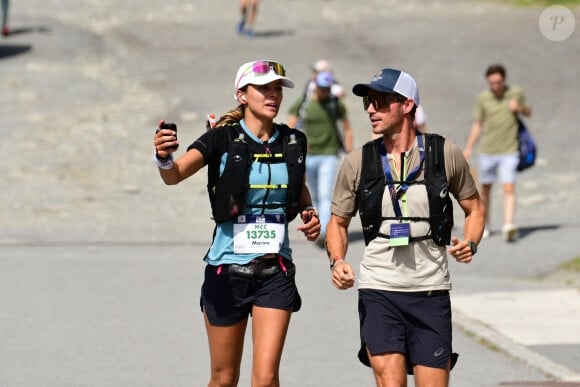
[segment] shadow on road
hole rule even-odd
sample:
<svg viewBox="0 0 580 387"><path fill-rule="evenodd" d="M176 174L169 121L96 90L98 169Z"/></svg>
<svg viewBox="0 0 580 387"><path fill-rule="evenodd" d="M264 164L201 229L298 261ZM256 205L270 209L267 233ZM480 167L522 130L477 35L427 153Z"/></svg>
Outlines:
<svg viewBox="0 0 580 387"><path fill-rule="evenodd" d="M37 27L29 27L11 28L10 32L10 36L12 36L22 34L38 33L42 34L46 34L50 33L50 29L44 26L39 26Z"/></svg>
<svg viewBox="0 0 580 387"><path fill-rule="evenodd" d="M294 30L270 30L268 31L255 31L253 37L256 38L269 38L283 36L288 35L288 36L296 34Z"/></svg>
<svg viewBox="0 0 580 387"><path fill-rule="evenodd" d="M25 44L23 45L10 45L0 44L0 59L6 58L14 56L28 52L32 49L32 45ZM16 35L25 34L38 33L42 34L46 34L50 33L50 29L46 27L42 26L36 27L28 27L12 28L10 31L10 37L7 39Z"/></svg>
<svg viewBox="0 0 580 387"><path fill-rule="evenodd" d="M553 224L551 225L543 225L528 227L520 227L518 228L519 232L519 239L522 239L536 232L540 231L551 230L555 230L561 228L561 226L559 225Z"/></svg>
<svg viewBox="0 0 580 387"><path fill-rule="evenodd" d="M30 45L0 45L0 59L1 59L17 55L22 54L31 50L32 46Z"/></svg>

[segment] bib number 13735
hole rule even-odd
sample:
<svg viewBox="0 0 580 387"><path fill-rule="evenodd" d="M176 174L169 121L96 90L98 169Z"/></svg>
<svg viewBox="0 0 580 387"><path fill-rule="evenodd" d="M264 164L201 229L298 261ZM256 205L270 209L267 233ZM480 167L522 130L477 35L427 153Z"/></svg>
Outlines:
<svg viewBox="0 0 580 387"><path fill-rule="evenodd" d="M243 215L238 217L234 224L234 253L278 253L285 239L285 220L283 215Z"/></svg>

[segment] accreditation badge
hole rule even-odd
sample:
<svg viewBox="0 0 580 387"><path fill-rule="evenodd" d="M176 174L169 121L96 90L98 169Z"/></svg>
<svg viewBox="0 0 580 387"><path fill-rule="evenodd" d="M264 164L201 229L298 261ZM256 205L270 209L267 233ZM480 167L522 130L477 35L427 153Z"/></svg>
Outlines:
<svg viewBox="0 0 580 387"><path fill-rule="evenodd" d="M256 215L249 214L238 216L233 225L234 237L234 253L238 254L247 253L258 253L262 254L273 253L277 254L281 249L285 239L285 215L281 214L274 214Z"/></svg>
<svg viewBox="0 0 580 387"><path fill-rule="evenodd" d="M410 232L410 223L397 223L395 224L391 224L390 233L389 244L391 247L406 246L409 244Z"/></svg>

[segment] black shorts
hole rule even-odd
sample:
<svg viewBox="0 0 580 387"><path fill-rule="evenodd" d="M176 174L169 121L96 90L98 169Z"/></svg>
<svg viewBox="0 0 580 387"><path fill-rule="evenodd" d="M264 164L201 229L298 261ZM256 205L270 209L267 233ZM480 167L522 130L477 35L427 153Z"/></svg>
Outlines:
<svg viewBox="0 0 580 387"><path fill-rule="evenodd" d="M458 355L452 352L452 335L451 308L449 292L445 290L439 290L428 292L396 292L368 289L359 289L359 308L361 347L358 356L360 361L370 367L366 347L372 355L390 352L397 352L405 355L407 362L407 373L412 375L412 366L417 365L438 368L446 368L450 359L452 368L457 360Z"/></svg>
<svg viewBox="0 0 580 387"><path fill-rule="evenodd" d="M283 259L283 268L273 275L261 276L248 276L243 272L237 274L228 269L231 265L214 266L206 264L204 281L201 291L200 305L211 324L219 326L230 326L248 318L254 305L261 307L287 310L295 312L301 308L301 298L298 292L295 281L295 265L290 260Z"/></svg>

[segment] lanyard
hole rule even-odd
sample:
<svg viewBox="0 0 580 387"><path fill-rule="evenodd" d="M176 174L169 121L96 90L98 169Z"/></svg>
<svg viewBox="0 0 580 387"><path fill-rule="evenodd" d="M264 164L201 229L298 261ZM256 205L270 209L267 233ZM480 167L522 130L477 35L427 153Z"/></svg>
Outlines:
<svg viewBox="0 0 580 387"><path fill-rule="evenodd" d="M404 195L409 187L408 182L415 180L421 168L425 156L425 152L423 144L423 138L421 134L417 133L418 149L419 149L420 159L419 165L409 173L405 179L396 182L400 184L395 185L387 158L386 148L383 141L380 144L380 149L381 159L387 182L391 199L396 216L401 218L402 214L399 202L399 198ZM399 178L405 177L405 169L404 156L401 160L401 174Z"/></svg>

